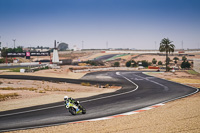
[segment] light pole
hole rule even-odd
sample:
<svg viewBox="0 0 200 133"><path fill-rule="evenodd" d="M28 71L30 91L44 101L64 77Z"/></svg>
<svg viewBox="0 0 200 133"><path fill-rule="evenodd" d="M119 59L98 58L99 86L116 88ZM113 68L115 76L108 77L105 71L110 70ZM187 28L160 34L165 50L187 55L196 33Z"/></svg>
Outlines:
<svg viewBox="0 0 200 133"><path fill-rule="evenodd" d="M15 48L15 43L16 39L13 39L14 43L14 50Z"/></svg>
<svg viewBox="0 0 200 133"><path fill-rule="evenodd" d="M82 51L84 47L84 41L82 41Z"/></svg>
<svg viewBox="0 0 200 133"><path fill-rule="evenodd" d="M1 49L1 41L0 42L0 51ZM0 38L1 39L1 35Z"/></svg>
<svg viewBox="0 0 200 133"><path fill-rule="evenodd" d="M108 40L106 43L106 49L108 49Z"/></svg>

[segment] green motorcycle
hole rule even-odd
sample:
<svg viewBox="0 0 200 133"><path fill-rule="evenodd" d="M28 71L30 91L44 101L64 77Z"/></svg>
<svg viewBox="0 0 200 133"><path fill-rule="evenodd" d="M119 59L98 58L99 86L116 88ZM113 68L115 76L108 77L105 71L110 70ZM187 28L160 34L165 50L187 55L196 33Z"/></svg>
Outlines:
<svg viewBox="0 0 200 133"><path fill-rule="evenodd" d="M70 102L66 103L66 107L72 115L75 115L80 113L85 114L86 114L86 109L82 106L80 104L78 100L77 103L78 104L75 104Z"/></svg>

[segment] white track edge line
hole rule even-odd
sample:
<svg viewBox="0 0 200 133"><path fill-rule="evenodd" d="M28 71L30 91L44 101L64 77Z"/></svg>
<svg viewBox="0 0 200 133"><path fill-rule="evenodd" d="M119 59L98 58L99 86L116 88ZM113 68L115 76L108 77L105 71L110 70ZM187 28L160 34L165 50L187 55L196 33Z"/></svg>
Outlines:
<svg viewBox="0 0 200 133"><path fill-rule="evenodd" d="M2 130L3 132L8 131L19 130L23 130L37 128L48 127L53 126L57 126L63 124L67 124L67 123L71 124L69 123L82 122L80 121L77 121L73 122L61 123L48 125L38 126L26 128L11 129L9 130ZM198 91L198 89L190 86L185 85L185 86L190 87L196 89L197 89L197 91L194 92L190 94L183 96L170 100L165 101L160 103L149 106L149 107L159 105L161 106L166 104L163 104L177 99L178 99L192 95L198 92ZM133 112L133 114L140 113L138 112L130 111L132 112L127 112L127 114ZM139 109L137 110L142 110L143 108ZM89 121L87 120L82 120L85 121ZM163 78L158 78L160 79L161 79ZM152 75L147 75L150 76ZM174 81L169 81L172 82ZM182 83L177 83L180 84ZM145 74L144 72L143 74ZM159 77L155 77L157 78ZM163 80L165 80L164 78ZM166 81L168 81L167 79ZM175 81L174 83L176 83ZM182 85L184 85L183 83ZM135 111L137 111L136 109ZM126 114L125 112L124 114Z"/></svg>
<svg viewBox="0 0 200 133"><path fill-rule="evenodd" d="M167 100L161 103L162 104L163 103L164 104L165 103L179 99L192 95L198 92L200 90L194 87L190 86L180 83L168 80L167 80L163 78L161 78L154 76L146 74L146 72L142 72L143 74L154 77L160 79L165 80L169 82L173 82L174 83L183 85L191 88L196 89L196 91L189 94L178 97L173 99Z"/></svg>
<svg viewBox="0 0 200 133"><path fill-rule="evenodd" d="M134 82L122 75L119 74L121 73L117 72L116 71L116 75L120 75L121 76L130 82L136 86L136 88L130 91L129 91L122 93L117 94L103 97L98 98L89 100L86 100L79 103L83 103L97 100L107 98L113 97L117 96L122 95L136 91L138 89L138 85L134 83ZM13 115L26 113L38 111L48 109L60 107L65 105L58 105L56 106L55 106L43 108L32 110L25 111L13 113L2 115L0 115L0 117L3 117Z"/></svg>

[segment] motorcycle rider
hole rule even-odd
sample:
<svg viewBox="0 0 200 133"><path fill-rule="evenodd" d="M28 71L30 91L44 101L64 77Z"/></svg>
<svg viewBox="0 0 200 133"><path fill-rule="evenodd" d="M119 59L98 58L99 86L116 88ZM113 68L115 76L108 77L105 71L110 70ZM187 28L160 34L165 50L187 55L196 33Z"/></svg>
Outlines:
<svg viewBox="0 0 200 133"><path fill-rule="evenodd" d="M74 104L79 107L79 101L77 101L74 99L70 97L66 96L64 96L64 101L65 105L69 102L73 104Z"/></svg>

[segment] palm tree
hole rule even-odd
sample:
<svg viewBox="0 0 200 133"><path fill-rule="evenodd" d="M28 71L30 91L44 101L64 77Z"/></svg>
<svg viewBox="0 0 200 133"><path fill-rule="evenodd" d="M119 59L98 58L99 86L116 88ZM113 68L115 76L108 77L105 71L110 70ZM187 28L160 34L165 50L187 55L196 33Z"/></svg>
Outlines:
<svg viewBox="0 0 200 133"><path fill-rule="evenodd" d="M171 41L167 38L163 38L165 39L162 39L160 44L159 51L162 52L166 52L166 71L168 71L167 67L168 65L167 58L168 60L168 52L170 55L170 52L174 52L175 45L171 43L174 41Z"/></svg>

